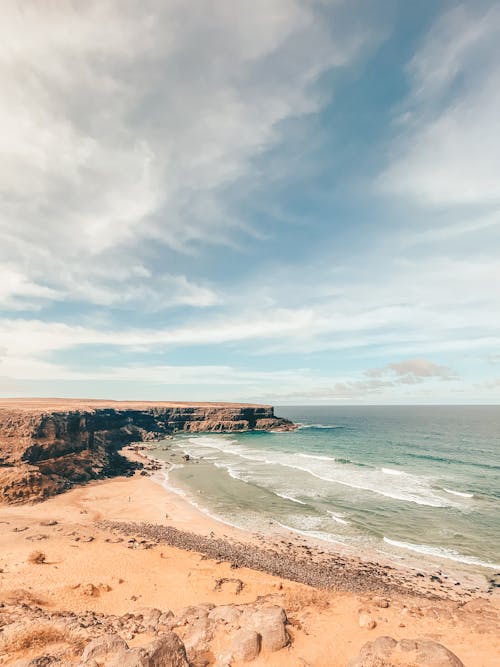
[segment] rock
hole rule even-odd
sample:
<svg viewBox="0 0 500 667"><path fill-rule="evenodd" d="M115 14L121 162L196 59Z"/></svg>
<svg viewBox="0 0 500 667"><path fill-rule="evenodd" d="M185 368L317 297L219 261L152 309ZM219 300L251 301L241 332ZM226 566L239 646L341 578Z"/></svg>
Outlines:
<svg viewBox="0 0 500 667"><path fill-rule="evenodd" d="M385 598L376 596L378 597L373 597L373 602L377 607L382 608L387 608L390 606L390 602Z"/></svg>
<svg viewBox="0 0 500 667"><path fill-rule="evenodd" d="M370 630L375 628L377 624L376 622L369 614L365 613L361 613L359 617L359 626L362 628Z"/></svg>
<svg viewBox="0 0 500 667"><path fill-rule="evenodd" d="M285 611L280 607L274 606L272 607L267 607L254 611L250 618L248 626L259 634L261 638L261 645L263 650L273 652L278 650L288 645L290 640L285 626L287 621Z"/></svg>
<svg viewBox="0 0 500 667"><path fill-rule="evenodd" d="M163 613L159 609L150 607L144 607L137 609L134 613L134 615L138 615L142 617L142 624L146 630L154 630L157 626ZM171 617L173 616L172 612L169 612Z"/></svg>
<svg viewBox="0 0 500 667"><path fill-rule="evenodd" d="M95 586L95 585L91 583L87 583L87 584L82 585L81 590L82 594L89 597L98 597L100 594L99 588Z"/></svg>
<svg viewBox="0 0 500 667"><path fill-rule="evenodd" d="M403 667L423 666L428 667L465 667L457 656L444 646L434 641L403 639L399 641L387 636L381 636L374 641L365 643L358 656L350 661L349 667L375 667L397 665Z"/></svg>
<svg viewBox="0 0 500 667"><path fill-rule="evenodd" d="M51 399L32 401L17 399L0 399L0 499L5 502L18 503L41 500L93 479L125 474L132 474L134 470L143 468L143 463L129 461L118 452L121 446L171 434L175 432L244 431L255 429L293 430L295 426L288 420L276 417L271 406L250 406L224 403L194 404L136 403Z"/></svg>
<svg viewBox="0 0 500 667"><path fill-rule="evenodd" d="M106 667L189 667L184 646L181 640L173 633L167 633L150 643L142 647L122 651L111 660L105 663Z"/></svg>
<svg viewBox="0 0 500 667"><path fill-rule="evenodd" d="M221 622L225 624L237 624L240 618L242 612L238 608L233 605L221 605L216 607L209 612L209 618L215 622Z"/></svg>
<svg viewBox="0 0 500 667"><path fill-rule="evenodd" d="M114 634L105 634L93 640L85 647L82 656L82 660L83 664L87 664L91 660L96 658L101 661L120 652L126 651L128 647L127 643L118 635Z"/></svg>
<svg viewBox="0 0 500 667"><path fill-rule="evenodd" d="M187 626L186 631L183 637L185 648L191 661L194 662L194 658L198 655L202 655L209 651L209 643L213 638L213 634L214 624L206 617L204 617Z"/></svg>
<svg viewBox="0 0 500 667"><path fill-rule="evenodd" d="M29 659L23 659L15 662L11 667L49 667L52 665L60 664L60 662L56 656L48 655L43 655L35 658Z"/></svg>
<svg viewBox="0 0 500 667"><path fill-rule="evenodd" d="M241 628L233 637L231 648L231 652L235 659L247 662L255 659L258 655L260 651L260 638L256 631L245 628Z"/></svg>

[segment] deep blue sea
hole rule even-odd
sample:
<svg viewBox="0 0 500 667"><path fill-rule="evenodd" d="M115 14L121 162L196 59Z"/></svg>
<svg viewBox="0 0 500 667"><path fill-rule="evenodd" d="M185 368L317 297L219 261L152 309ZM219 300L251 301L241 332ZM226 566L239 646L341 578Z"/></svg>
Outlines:
<svg viewBox="0 0 500 667"><path fill-rule="evenodd" d="M491 574L500 571L500 406L411 407L307 407L277 407L275 413L301 424L295 432L181 435L169 442L172 446L168 452L159 451L159 456L175 462L167 482L202 509L221 520L253 530L260 530L273 525L288 528L300 534L334 544L374 551L396 559L412 555L414 559L469 568ZM188 453L194 461L181 464L181 453Z"/></svg>

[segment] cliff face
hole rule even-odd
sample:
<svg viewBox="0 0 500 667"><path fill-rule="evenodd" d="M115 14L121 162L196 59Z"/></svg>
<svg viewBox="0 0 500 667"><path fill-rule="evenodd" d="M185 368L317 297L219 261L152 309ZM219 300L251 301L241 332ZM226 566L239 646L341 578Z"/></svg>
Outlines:
<svg viewBox="0 0 500 667"><path fill-rule="evenodd" d="M126 403L93 401L3 400L0 404L0 502L22 502L41 499L68 489L76 484L103 477L130 473L135 466L119 454L119 449L128 443L154 439L180 431L199 432L224 432L256 429L277 430L289 430L295 427L288 420L277 418L271 406L220 404Z"/></svg>

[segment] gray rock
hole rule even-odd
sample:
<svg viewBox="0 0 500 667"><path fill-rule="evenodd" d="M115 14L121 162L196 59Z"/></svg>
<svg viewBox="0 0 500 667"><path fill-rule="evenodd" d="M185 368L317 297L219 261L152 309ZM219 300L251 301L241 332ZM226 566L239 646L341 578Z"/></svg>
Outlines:
<svg viewBox="0 0 500 667"><path fill-rule="evenodd" d="M130 649L119 653L105 663L106 667L189 667L184 646L181 640L173 633L168 633L160 637L149 644L142 647Z"/></svg>
<svg viewBox="0 0 500 667"><path fill-rule="evenodd" d="M390 667L394 665L412 667L417 664L427 667L465 667L459 658L447 648L437 642L431 641L404 639L397 641L391 637L383 636L372 642L367 642L362 648L358 656L350 661L349 667Z"/></svg>
<svg viewBox="0 0 500 667"><path fill-rule="evenodd" d="M43 655L35 658L29 659L22 659L15 662L12 667L47 667L58 664L61 664L59 660L55 656L47 655Z"/></svg>
<svg viewBox="0 0 500 667"><path fill-rule="evenodd" d="M215 607L210 611L208 615L209 619L215 622L221 622L227 624L238 624L242 611L233 605L221 605L216 607Z"/></svg>
<svg viewBox="0 0 500 667"><path fill-rule="evenodd" d="M231 652L235 659L240 660L245 662L253 660L257 657L260 651L260 636L253 630L245 628L241 628L233 637L231 648Z"/></svg>
<svg viewBox="0 0 500 667"><path fill-rule="evenodd" d="M95 659L102 661L108 657L114 656L116 653L125 651L129 648L127 644L119 635L113 634L105 634L91 641L85 648L82 655L82 663L86 664Z"/></svg>
<svg viewBox="0 0 500 667"><path fill-rule="evenodd" d="M142 626L147 630L154 630L158 624L162 613L159 609L151 607L143 607L135 610L134 615L142 617Z"/></svg>

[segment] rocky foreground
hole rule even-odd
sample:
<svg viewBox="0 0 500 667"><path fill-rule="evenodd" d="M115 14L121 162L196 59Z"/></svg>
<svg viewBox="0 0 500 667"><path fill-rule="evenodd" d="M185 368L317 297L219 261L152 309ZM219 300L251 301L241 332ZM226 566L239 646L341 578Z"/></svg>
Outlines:
<svg viewBox="0 0 500 667"><path fill-rule="evenodd" d="M2 399L0 403L0 501L11 502L38 501L90 480L130 473L142 464L128 461L118 451L129 443L161 438L180 431L199 432L226 432L252 430L289 430L295 427L290 421L276 417L272 406L216 403L153 403L40 399Z"/></svg>
<svg viewBox="0 0 500 667"><path fill-rule="evenodd" d="M233 604L220 605L204 604L185 608L178 613L145 607L122 616L97 614L90 612L84 614L48 612L38 607L2 604L0 610L0 626L3 630L0 640L0 649L13 652L39 645L40 655L11 662L11 667L120 667L229 667L268 656L289 646L292 638L287 629L299 623L296 619L288 619L283 607L262 603L241 605ZM376 640L367 642L349 663L349 667L465 667L455 654L440 643L430 640L407 639L397 640L389 636L380 636ZM127 642L138 638L141 644L132 646ZM312 667L308 662L302 661L301 665Z"/></svg>

